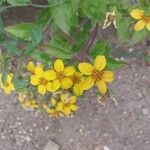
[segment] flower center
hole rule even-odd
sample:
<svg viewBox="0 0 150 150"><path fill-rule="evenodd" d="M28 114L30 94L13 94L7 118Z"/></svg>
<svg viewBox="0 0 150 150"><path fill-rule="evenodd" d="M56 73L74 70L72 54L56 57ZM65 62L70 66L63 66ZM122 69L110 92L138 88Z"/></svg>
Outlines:
<svg viewBox="0 0 150 150"><path fill-rule="evenodd" d="M81 77L77 76L78 75L73 75L71 78L73 83L75 84L79 84L81 81Z"/></svg>
<svg viewBox="0 0 150 150"><path fill-rule="evenodd" d="M150 23L150 16L144 16L143 19L144 22L146 23Z"/></svg>
<svg viewBox="0 0 150 150"><path fill-rule="evenodd" d="M48 81L44 78L40 78L40 84L45 85L46 85Z"/></svg>
<svg viewBox="0 0 150 150"><path fill-rule="evenodd" d="M57 72L56 75L58 80L61 81L63 80L65 76L64 75L62 72Z"/></svg>
<svg viewBox="0 0 150 150"><path fill-rule="evenodd" d="M103 71L99 71L95 69L94 69L91 76L94 80L94 81L98 81L101 80L103 73Z"/></svg>
<svg viewBox="0 0 150 150"><path fill-rule="evenodd" d="M5 85L5 87L9 87L10 85L10 83L6 82Z"/></svg>
<svg viewBox="0 0 150 150"><path fill-rule="evenodd" d="M113 22L115 20L116 16L117 15L110 15L109 14L108 19L109 22Z"/></svg>

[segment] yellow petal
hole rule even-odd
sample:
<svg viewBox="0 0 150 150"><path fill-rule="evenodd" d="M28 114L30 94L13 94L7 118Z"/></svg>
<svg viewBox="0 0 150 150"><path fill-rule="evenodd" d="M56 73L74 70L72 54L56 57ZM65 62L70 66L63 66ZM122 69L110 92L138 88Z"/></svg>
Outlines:
<svg viewBox="0 0 150 150"><path fill-rule="evenodd" d="M98 87L98 88L102 95L104 95L107 91L107 87L105 82L104 81L100 81L96 83Z"/></svg>
<svg viewBox="0 0 150 150"><path fill-rule="evenodd" d="M83 94L83 88L81 84L75 84L73 88L74 92L77 96L79 96Z"/></svg>
<svg viewBox="0 0 150 150"><path fill-rule="evenodd" d="M135 9L133 10L132 10L130 14L133 18L138 20L143 18L144 14L144 11L139 9Z"/></svg>
<svg viewBox="0 0 150 150"><path fill-rule="evenodd" d="M65 115L69 115L70 113L70 109L67 107L65 107L62 111Z"/></svg>
<svg viewBox="0 0 150 150"><path fill-rule="evenodd" d="M33 74L34 74L35 70L35 66L31 60L27 65L27 70Z"/></svg>
<svg viewBox="0 0 150 150"><path fill-rule="evenodd" d="M146 25L144 21L142 20L140 20L135 24L134 29L135 31L139 31L143 29L145 26Z"/></svg>
<svg viewBox="0 0 150 150"><path fill-rule="evenodd" d="M53 70L47 70L49 71L45 71L44 74L44 78L49 81L55 79L56 77L56 72Z"/></svg>
<svg viewBox="0 0 150 150"><path fill-rule="evenodd" d="M80 72L86 75L91 75L93 70L93 66L91 64L84 62L82 64L81 62L78 66Z"/></svg>
<svg viewBox="0 0 150 150"><path fill-rule="evenodd" d="M11 73L7 75L7 82L10 83L11 83L13 78L13 73L12 75Z"/></svg>
<svg viewBox="0 0 150 150"><path fill-rule="evenodd" d="M70 108L72 111L77 111L78 109L79 108L75 105L71 105Z"/></svg>
<svg viewBox="0 0 150 150"><path fill-rule="evenodd" d="M31 84L34 85L39 85L40 80L38 76L34 75L35 76L31 76L30 81Z"/></svg>
<svg viewBox="0 0 150 150"><path fill-rule="evenodd" d="M65 78L61 81L60 85L61 83L61 88L64 89L68 89L72 87L73 83L71 79L69 78Z"/></svg>
<svg viewBox="0 0 150 150"><path fill-rule="evenodd" d="M76 102L77 101L77 97L75 96L71 96L70 99L70 103L72 103L72 104Z"/></svg>
<svg viewBox="0 0 150 150"><path fill-rule="evenodd" d="M62 102L65 102L66 100L66 95L65 94L61 94L61 97L60 98Z"/></svg>
<svg viewBox="0 0 150 150"><path fill-rule="evenodd" d="M106 64L106 60L105 56L97 56L94 62L94 68L97 70L101 71L105 68Z"/></svg>
<svg viewBox="0 0 150 150"><path fill-rule="evenodd" d="M38 86L38 93L44 95L46 92L46 86L41 84L41 85Z"/></svg>
<svg viewBox="0 0 150 150"><path fill-rule="evenodd" d="M114 78L114 73L111 71L104 71L102 78L102 80L104 80L106 82L112 82L113 81L115 77Z"/></svg>
<svg viewBox="0 0 150 150"><path fill-rule="evenodd" d="M42 67L41 66L37 66L35 69L35 75L39 77L43 77L44 72Z"/></svg>
<svg viewBox="0 0 150 150"><path fill-rule="evenodd" d="M3 88L3 89L5 93L6 94L10 94L11 92L11 90L7 87Z"/></svg>
<svg viewBox="0 0 150 150"><path fill-rule="evenodd" d="M53 98L51 98L51 104L52 106L56 105L57 101Z"/></svg>
<svg viewBox="0 0 150 150"><path fill-rule="evenodd" d="M62 60L61 59L57 59L54 64L54 68L56 72L62 72L64 69L64 64Z"/></svg>
<svg viewBox="0 0 150 150"><path fill-rule="evenodd" d="M42 106L45 110L46 112L52 114L50 113L54 113L55 110L54 109L50 109L47 105L43 104Z"/></svg>
<svg viewBox="0 0 150 150"><path fill-rule="evenodd" d="M74 67L70 66L68 68L67 66L64 70L64 74L65 76L69 76L73 75L73 74L75 71Z"/></svg>
<svg viewBox="0 0 150 150"><path fill-rule="evenodd" d="M47 86L47 90L50 92L56 92L60 87L60 82L56 79L51 82L48 82Z"/></svg>
<svg viewBox="0 0 150 150"><path fill-rule="evenodd" d="M90 89L94 86L94 82L92 78L90 77L88 77L83 81L82 86L83 90L89 90Z"/></svg>
<svg viewBox="0 0 150 150"><path fill-rule="evenodd" d="M63 108L63 103L61 102L60 101L57 105L56 109L57 111L61 111Z"/></svg>
<svg viewBox="0 0 150 150"><path fill-rule="evenodd" d="M150 31L150 23L147 23L146 26L149 31Z"/></svg>

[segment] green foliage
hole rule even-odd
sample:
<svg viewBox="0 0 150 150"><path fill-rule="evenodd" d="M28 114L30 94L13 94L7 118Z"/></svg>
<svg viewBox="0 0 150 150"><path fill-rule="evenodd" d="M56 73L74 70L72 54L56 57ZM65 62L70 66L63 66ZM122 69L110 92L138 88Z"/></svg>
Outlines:
<svg viewBox="0 0 150 150"><path fill-rule="evenodd" d="M1 60L1 69L3 76L3 81L7 80L5 79L7 73L11 71L12 67L14 72L17 71L18 66L17 61L13 68L11 62L14 58L18 60L22 60L25 65L28 59L34 60L42 63L46 66L50 66L53 59L58 58L64 59L66 63L70 62L72 63L76 57L79 51L83 50L88 57L92 56L94 58L98 55L105 55L107 58L107 69L114 70L123 67L124 63L116 60L110 57L111 50L117 48L112 44L106 41L105 30L102 29L103 24L107 19L107 23L113 25L109 28L114 28L113 22L114 24L115 20L118 28L114 30L117 34L120 43L125 43L128 45L132 45L145 40L149 36L149 32L147 29L137 32L133 31L133 27L136 21L130 16L130 12L134 9L139 7L143 9L148 16L150 13L150 4L148 0L141 0L137 2L132 3L125 0L47 0L44 5L36 4L31 0L10 0L4 1L0 0L0 12L4 11L13 7L25 7L29 6L36 7L44 9L38 9L41 11L39 15L34 22L26 23L20 23L14 24L10 26L5 27L3 21L0 15L0 47L2 50L2 55L6 57ZM20 71L18 76L16 73L13 82L17 91L25 90L28 86L28 81L26 80L20 79ZM115 16L110 16L106 18L106 12L107 14L115 11ZM122 51L117 52L113 51L120 56L124 55L126 53ZM98 26L98 30L95 29L95 24L99 25Z"/></svg>
<svg viewBox="0 0 150 150"><path fill-rule="evenodd" d="M107 42L105 41L101 41L97 42L93 49L92 48L91 54L94 58L98 55L102 55L109 56L110 49Z"/></svg>
<svg viewBox="0 0 150 150"><path fill-rule="evenodd" d="M84 14L88 17L94 21L98 21L99 23L103 23L105 17L107 5L107 1L105 0L91 0L93 1L89 0L84 0L86 1L82 1L81 6L82 4L81 9L82 9Z"/></svg>
<svg viewBox="0 0 150 150"><path fill-rule="evenodd" d="M19 6L26 5L32 1L30 0L7 0L8 3L15 6Z"/></svg>
<svg viewBox="0 0 150 150"><path fill-rule="evenodd" d="M56 25L60 28L61 28L62 31L68 34L70 34L71 27L74 27L77 23L77 19L78 5L78 1L76 0L72 0L70 1L66 1L66 2L59 5L55 7L51 8L51 11L52 17Z"/></svg>
<svg viewBox="0 0 150 150"><path fill-rule="evenodd" d="M108 57L107 59L107 63L106 68L110 70L114 70L122 68L125 64L124 62L118 61L112 58Z"/></svg>

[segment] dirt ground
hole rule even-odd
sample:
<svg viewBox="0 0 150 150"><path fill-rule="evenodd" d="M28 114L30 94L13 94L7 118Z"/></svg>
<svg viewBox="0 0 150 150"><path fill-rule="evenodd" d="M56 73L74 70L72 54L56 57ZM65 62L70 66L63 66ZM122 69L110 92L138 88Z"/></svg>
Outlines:
<svg viewBox="0 0 150 150"><path fill-rule="evenodd" d="M97 99L96 94L97 90L94 89L84 95L84 97L79 100L79 110L74 117L70 118L63 118L59 120L54 120L50 118L46 114L39 112L40 113L23 111L18 103L17 97L14 95L6 96L0 91L0 130L1 135L0 142L0 150L42 150L47 143L49 139L54 141L59 144L62 150L124 150L149 150L150 148L150 79L150 68L140 61L132 60L132 65L126 67L122 70L117 72L117 78L115 82L111 85L111 89L116 93L114 96L118 103L118 105L115 105L114 101L110 99L106 101L106 105L105 107L97 103Z"/></svg>
<svg viewBox="0 0 150 150"><path fill-rule="evenodd" d="M105 107L101 105L97 102L97 89L93 89L87 93L78 101L80 109L73 118L63 118L59 120L53 120L47 115L41 112L24 111L19 104L16 95L5 96L1 90L0 93L0 150L43 150L45 146L50 139L60 145L61 150L150 150L150 66L147 66L142 59L129 58L124 60L132 64L116 72L116 80L112 83L110 87L115 93L113 96L117 101L117 106L112 99L107 99ZM21 21L19 14L13 15L13 10L5 15L6 25L10 22L8 15L12 15L14 17L11 21L12 24ZM26 16L24 21L31 21L33 16ZM137 50L143 50L139 46Z"/></svg>

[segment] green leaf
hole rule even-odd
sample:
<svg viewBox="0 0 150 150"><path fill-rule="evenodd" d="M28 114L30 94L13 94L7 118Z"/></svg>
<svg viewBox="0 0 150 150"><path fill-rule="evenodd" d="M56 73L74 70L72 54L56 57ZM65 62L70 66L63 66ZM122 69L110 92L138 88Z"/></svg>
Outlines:
<svg viewBox="0 0 150 150"><path fill-rule="evenodd" d="M84 14L88 17L95 21L97 21L101 23L103 23L105 17L106 11L107 1L105 0L84 0L83 2L82 0L81 7L82 9Z"/></svg>
<svg viewBox="0 0 150 150"><path fill-rule="evenodd" d="M62 37L60 36L54 36L56 37L53 37L49 44L46 52L50 55L65 59L70 59L73 55L74 54L72 50L72 46Z"/></svg>
<svg viewBox="0 0 150 150"><path fill-rule="evenodd" d="M122 68L125 64L124 62L118 61L112 58L108 57L107 58L107 63L106 68L110 70L114 70Z"/></svg>
<svg viewBox="0 0 150 150"><path fill-rule="evenodd" d="M129 42L130 41L131 33L130 26L131 22L130 18L126 18L121 15L122 14L117 13L117 28L118 26L117 33L118 37L121 41L125 42Z"/></svg>
<svg viewBox="0 0 150 150"><path fill-rule="evenodd" d="M26 90L29 84L26 80L22 80L15 76L14 75L13 82L14 86L16 91L18 92Z"/></svg>
<svg viewBox="0 0 150 150"><path fill-rule="evenodd" d="M38 17L35 23L35 24L39 25L43 25L41 26L43 27L47 24L50 19L51 15L50 10L49 8L45 9L44 9Z"/></svg>
<svg viewBox="0 0 150 150"><path fill-rule="evenodd" d="M27 5L32 1L30 0L7 0L8 3L14 6L18 6Z"/></svg>
<svg viewBox="0 0 150 150"><path fill-rule="evenodd" d="M20 55L20 51L16 46L14 43L10 42L6 42L2 44L3 48L5 48L7 50L8 54L15 55L19 56Z"/></svg>
<svg viewBox="0 0 150 150"><path fill-rule="evenodd" d="M130 42L131 46L132 44L136 44L136 43L144 41L148 35L148 32L150 32L146 29L136 32L137 31L133 31L133 35L131 40Z"/></svg>
<svg viewBox="0 0 150 150"><path fill-rule="evenodd" d="M31 34L31 32L30 32L32 29L34 25L31 23L20 23L22 24L17 24L10 26L6 27L5 30L15 36L24 40L28 40L27 41L32 39Z"/></svg>
<svg viewBox="0 0 150 150"><path fill-rule="evenodd" d="M94 58L98 55L103 55L108 56L110 51L110 49L107 42L105 41L100 41L97 43L96 44L93 49L92 48L91 54Z"/></svg>
<svg viewBox="0 0 150 150"><path fill-rule="evenodd" d="M76 0L69 0L71 1L66 1L66 2L59 5L51 8L51 11L52 17L56 25L64 32L68 34L70 34L71 27L74 27L77 23L77 19L78 5L78 1Z"/></svg>
<svg viewBox="0 0 150 150"><path fill-rule="evenodd" d="M47 63L45 64L52 62L50 60L50 56L45 52L40 51L37 49L36 49L31 53L30 57L31 55L31 58L36 59L34 60L39 61L43 63Z"/></svg>
<svg viewBox="0 0 150 150"><path fill-rule="evenodd" d="M1 33L4 29L3 26L3 22L1 16L0 19L0 31Z"/></svg>

